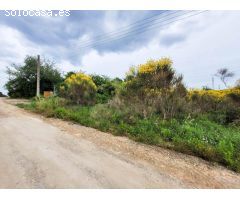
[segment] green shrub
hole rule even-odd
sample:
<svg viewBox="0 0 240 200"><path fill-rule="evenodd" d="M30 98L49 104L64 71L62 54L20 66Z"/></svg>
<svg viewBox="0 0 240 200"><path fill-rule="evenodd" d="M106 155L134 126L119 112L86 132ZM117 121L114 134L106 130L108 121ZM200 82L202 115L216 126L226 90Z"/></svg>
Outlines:
<svg viewBox="0 0 240 200"><path fill-rule="evenodd" d="M106 76L95 75L91 75L93 81L97 87L96 102L99 103L106 103L114 97L117 91L117 90L120 86L122 84L122 80L118 78L112 79Z"/></svg>
<svg viewBox="0 0 240 200"><path fill-rule="evenodd" d="M211 120L213 120L218 123L226 125L231 123L237 125L240 120L240 89L236 88L231 88L233 89L219 90L192 90L188 91L189 104L191 105L192 111L191 110L192 115L197 114L195 115L202 114L207 114Z"/></svg>
<svg viewBox="0 0 240 200"><path fill-rule="evenodd" d="M61 98L54 97L45 99L41 98L37 99L28 105L18 105L37 112L42 113L48 117L55 117L76 122L85 126L89 126L106 132L110 132L115 135L124 135L134 140L148 144L160 146L172 149L189 154L196 155L207 160L220 163L240 173L240 89L236 88L224 90L214 90L208 89L187 91L182 81L182 76L177 74L172 67L172 63L170 59L165 58L158 60L151 60L140 66L131 68L124 82L117 80L111 80L105 77L95 75L91 77L82 73L69 73L62 87L63 95L68 101ZM98 102L106 104L94 104L95 94Z"/></svg>
<svg viewBox="0 0 240 200"><path fill-rule="evenodd" d="M6 77L9 77L8 81L5 85L5 86L8 91L8 96L14 98L31 98L35 96L36 94L36 83L37 79L36 74L37 58L32 56L27 56L24 60L24 64L22 65L16 64L12 64L11 67L7 67L7 71L5 72L9 75ZM41 76L40 92L42 95L44 91L53 91L55 86L62 82L63 78L61 77L61 73L55 66L52 61L43 60L41 63L40 77Z"/></svg>
<svg viewBox="0 0 240 200"><path fill-rule="evenodd" d="M132 67L127 74L126 78L125 87L122 88L119 98L123 99L125 105L129 107L133 106L135 107L134 111L146 118L152 115L157 113L162 116L163 119L170 119L180 115L185 112L187 104L186 100L186 96L187 92L182 80L183 77L181 75L177 75L175 71L172 66L172 61L167 58L163 58L158 60L150 60L144 64L142 64L137 67Z"/></svg>
<svg viewBox="0 0 240 200"><path fill-rule="evenodd" d="M131 114L128 109L124 110L125 109L120 110L112 107L107 104L99 104L91 107L85 106L74 106L59 98L51 98L47 99L41 99L33 102L27 105L19 105L22 107L40 112L48 116L74 121L83 125L93 127L106 132L110 132L116 135L125 135L134 140L148 144L162 146L186 153L196 155L205 159L208 160L220 163L234 170L239 171L240 169L240 128L238 127L222 125L210 120L208 115L202 115L196 118L191 118L189 117L182 120L178 119L166 120L162 120L160 116L154 115L148 118L142 118L134 113Z"/></svg>
<svg viewBox="0 0 240 200"><path fill-rule="evenodd" d="M77 104L85 105L89 105L94 104L95 100L95 96L96 94L97 88L91 77L83 73L74 73L68 77L60 87L60 95L72 101Z"/></svg>

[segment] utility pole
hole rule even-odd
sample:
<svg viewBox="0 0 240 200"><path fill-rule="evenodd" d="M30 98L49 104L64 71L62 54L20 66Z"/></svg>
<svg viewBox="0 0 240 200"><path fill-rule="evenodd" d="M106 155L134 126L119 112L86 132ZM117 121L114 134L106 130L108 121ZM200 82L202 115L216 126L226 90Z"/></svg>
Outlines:
<svg viewBox="0 0 240 200"><path fill-rule="evenodd" d="M212 89L214 89L214 76L212 76Z"/></svg>
<svg viewBox="0 0 240 200"><path fill-rule="evenodd" d="M38 55L37 58L37 85L36 96L39 97L40 97L40 55Z"/></svg>

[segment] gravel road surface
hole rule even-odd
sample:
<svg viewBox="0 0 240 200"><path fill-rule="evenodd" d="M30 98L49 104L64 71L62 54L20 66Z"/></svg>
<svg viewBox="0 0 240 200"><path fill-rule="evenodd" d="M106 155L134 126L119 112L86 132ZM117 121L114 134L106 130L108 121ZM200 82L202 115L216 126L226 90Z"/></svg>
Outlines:
<svg viewBox="0 0 240 200"><path fill-rule="evenodd" d="M124 137L118 137L90 128L56 119L49 119L23 110L13 105L17 101L0 98L0 188L240 188L240 175L216 164L209 163L199 158L152 146L137 143Z"/></svg>

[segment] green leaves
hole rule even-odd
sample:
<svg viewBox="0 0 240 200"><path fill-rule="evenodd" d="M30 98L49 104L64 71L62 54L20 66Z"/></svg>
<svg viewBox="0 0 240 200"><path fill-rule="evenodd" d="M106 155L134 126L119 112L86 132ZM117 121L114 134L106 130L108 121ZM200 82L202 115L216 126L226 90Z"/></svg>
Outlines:
<svg viewBox="0 0 240 200"><path fill-rule="evenodd" d="M31 56L27 56L24 61L24 64L19 66L15 64L14 64L10 67L8 67L6 72L9 76L9 79L5 86L8 91L8 95L11 97L16 98L30 98L35 96L36 92L36 69L37 63L36 58ZM41 69L40 73L41 77L41 89L40 87L41 92L46 91L53 91L55 86L62 82L63 78L62 80L61 73L55 67L52 63L48 61L45 61L41 63Z"/></svg>
<svg viewBox="0 0 240 200"><path fill-rule="evenodd" d="M91 77L81 72L79 73L74 73L67 78L65 79L64 83L65 84L60 87L60 91L63 96L68 99L72 101L77 104L86 105L90 105L94 103L95 102L95 98L97 87L93 81Z"/></svg>

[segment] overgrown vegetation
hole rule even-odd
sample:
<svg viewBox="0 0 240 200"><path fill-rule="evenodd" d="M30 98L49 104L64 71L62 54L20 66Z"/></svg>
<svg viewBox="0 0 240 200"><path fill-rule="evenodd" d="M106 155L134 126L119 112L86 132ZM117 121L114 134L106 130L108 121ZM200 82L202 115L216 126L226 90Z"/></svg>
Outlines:
<svg viewBox="0 0 240 200"><path fill-rule="evenodd" d="M68 99L77 104L86 105L90 105L94 103L95 101L95 97L97 88L91 77L83 73L74 73L66 78L64 82L60 87L60 95Z"/></svg>
<svg viewBox="0 0 240 200"><path fill-rule="evenodd" d="M36 72L37 58L31 56L27 56L24 61L23 65L12 64L12 66L7 68L7 73L9 77L9 79L5 86L8 91L8 95L13 98L30 98L35 96L36 94ZM57 70L52 62L48 61L45 61L41 63L41 72L40 70L41 78L41 89L40 87L41 94L45 91L53 91L55 86L56 88L63 80L62 76L61 78L61 73Z"/></svg>
<svg viewBox="0 0 240 200"><path fill-rule="evenodd" d="M93 75L89 76L82 73L72 73L67 76L63 84L65 93L59 93L60 97L43 98L26 105L21 104L20 106L35 112L41 113L48 117L54 117L73 121L83 125L92 127L118 135L123 135L137 141L160 146L172 149L189 154L193 154L208 160L220 163L240 173L240 87L223 90L213 90L209 89L197 90L188 90L183 83L183 77L175 72L172 66L172 62L169 58L164 58L159 60L151 60L144 64L130 68L124 81L117 79L113 80L103 76Z"/></svg>
<svg viewBox="0 0 240 200"><path fill-rule="evenodd" d="M50 98L46 99L41 99L38 101L34 101L30 104L26 105L18 105L35 112L41 113L48 117L54 117L73 121L83 125L96 128L102 131L110 132L116 135L123 135L137 141L160 146L176 150L184 153L196 155L208 160L218 162L236 171L240 172L240 127L227 125L221 125L209 119L208 115L202 115L195 118L188 117L180 120L179 119L163 120L159 115L153 115L148 118L143 118L126 110L121 110L114 108L107 104L100 104L93 106L77 106L70 104L65 100L60 98Z"/></svg>
<svg viewBox="0 0 240 200"><path fill-rule="evenodd" d="M91 75L93 81L97 87L96 100L97 103L106 103L111 99L114 97L122 82L122 80L118 78L112 79L106 76L95 75Z"/></svg>
<svg viewBox="0 0 240 200"><path fill-rule="evenodd" d="M172 67L172 62L169 58L164 58L157 61L151 60L146 63L139 66L130 68L130 71L127 73L125 85L118 96L122 102L122 110L126 105L130 108L134 108L133 112L139 114L145 118L150 116L156 114L160 115L163 119L171 119L180 115L185 112L186 96L187 92L185 87L182 81L182 75L177 75Z"/></svg>

